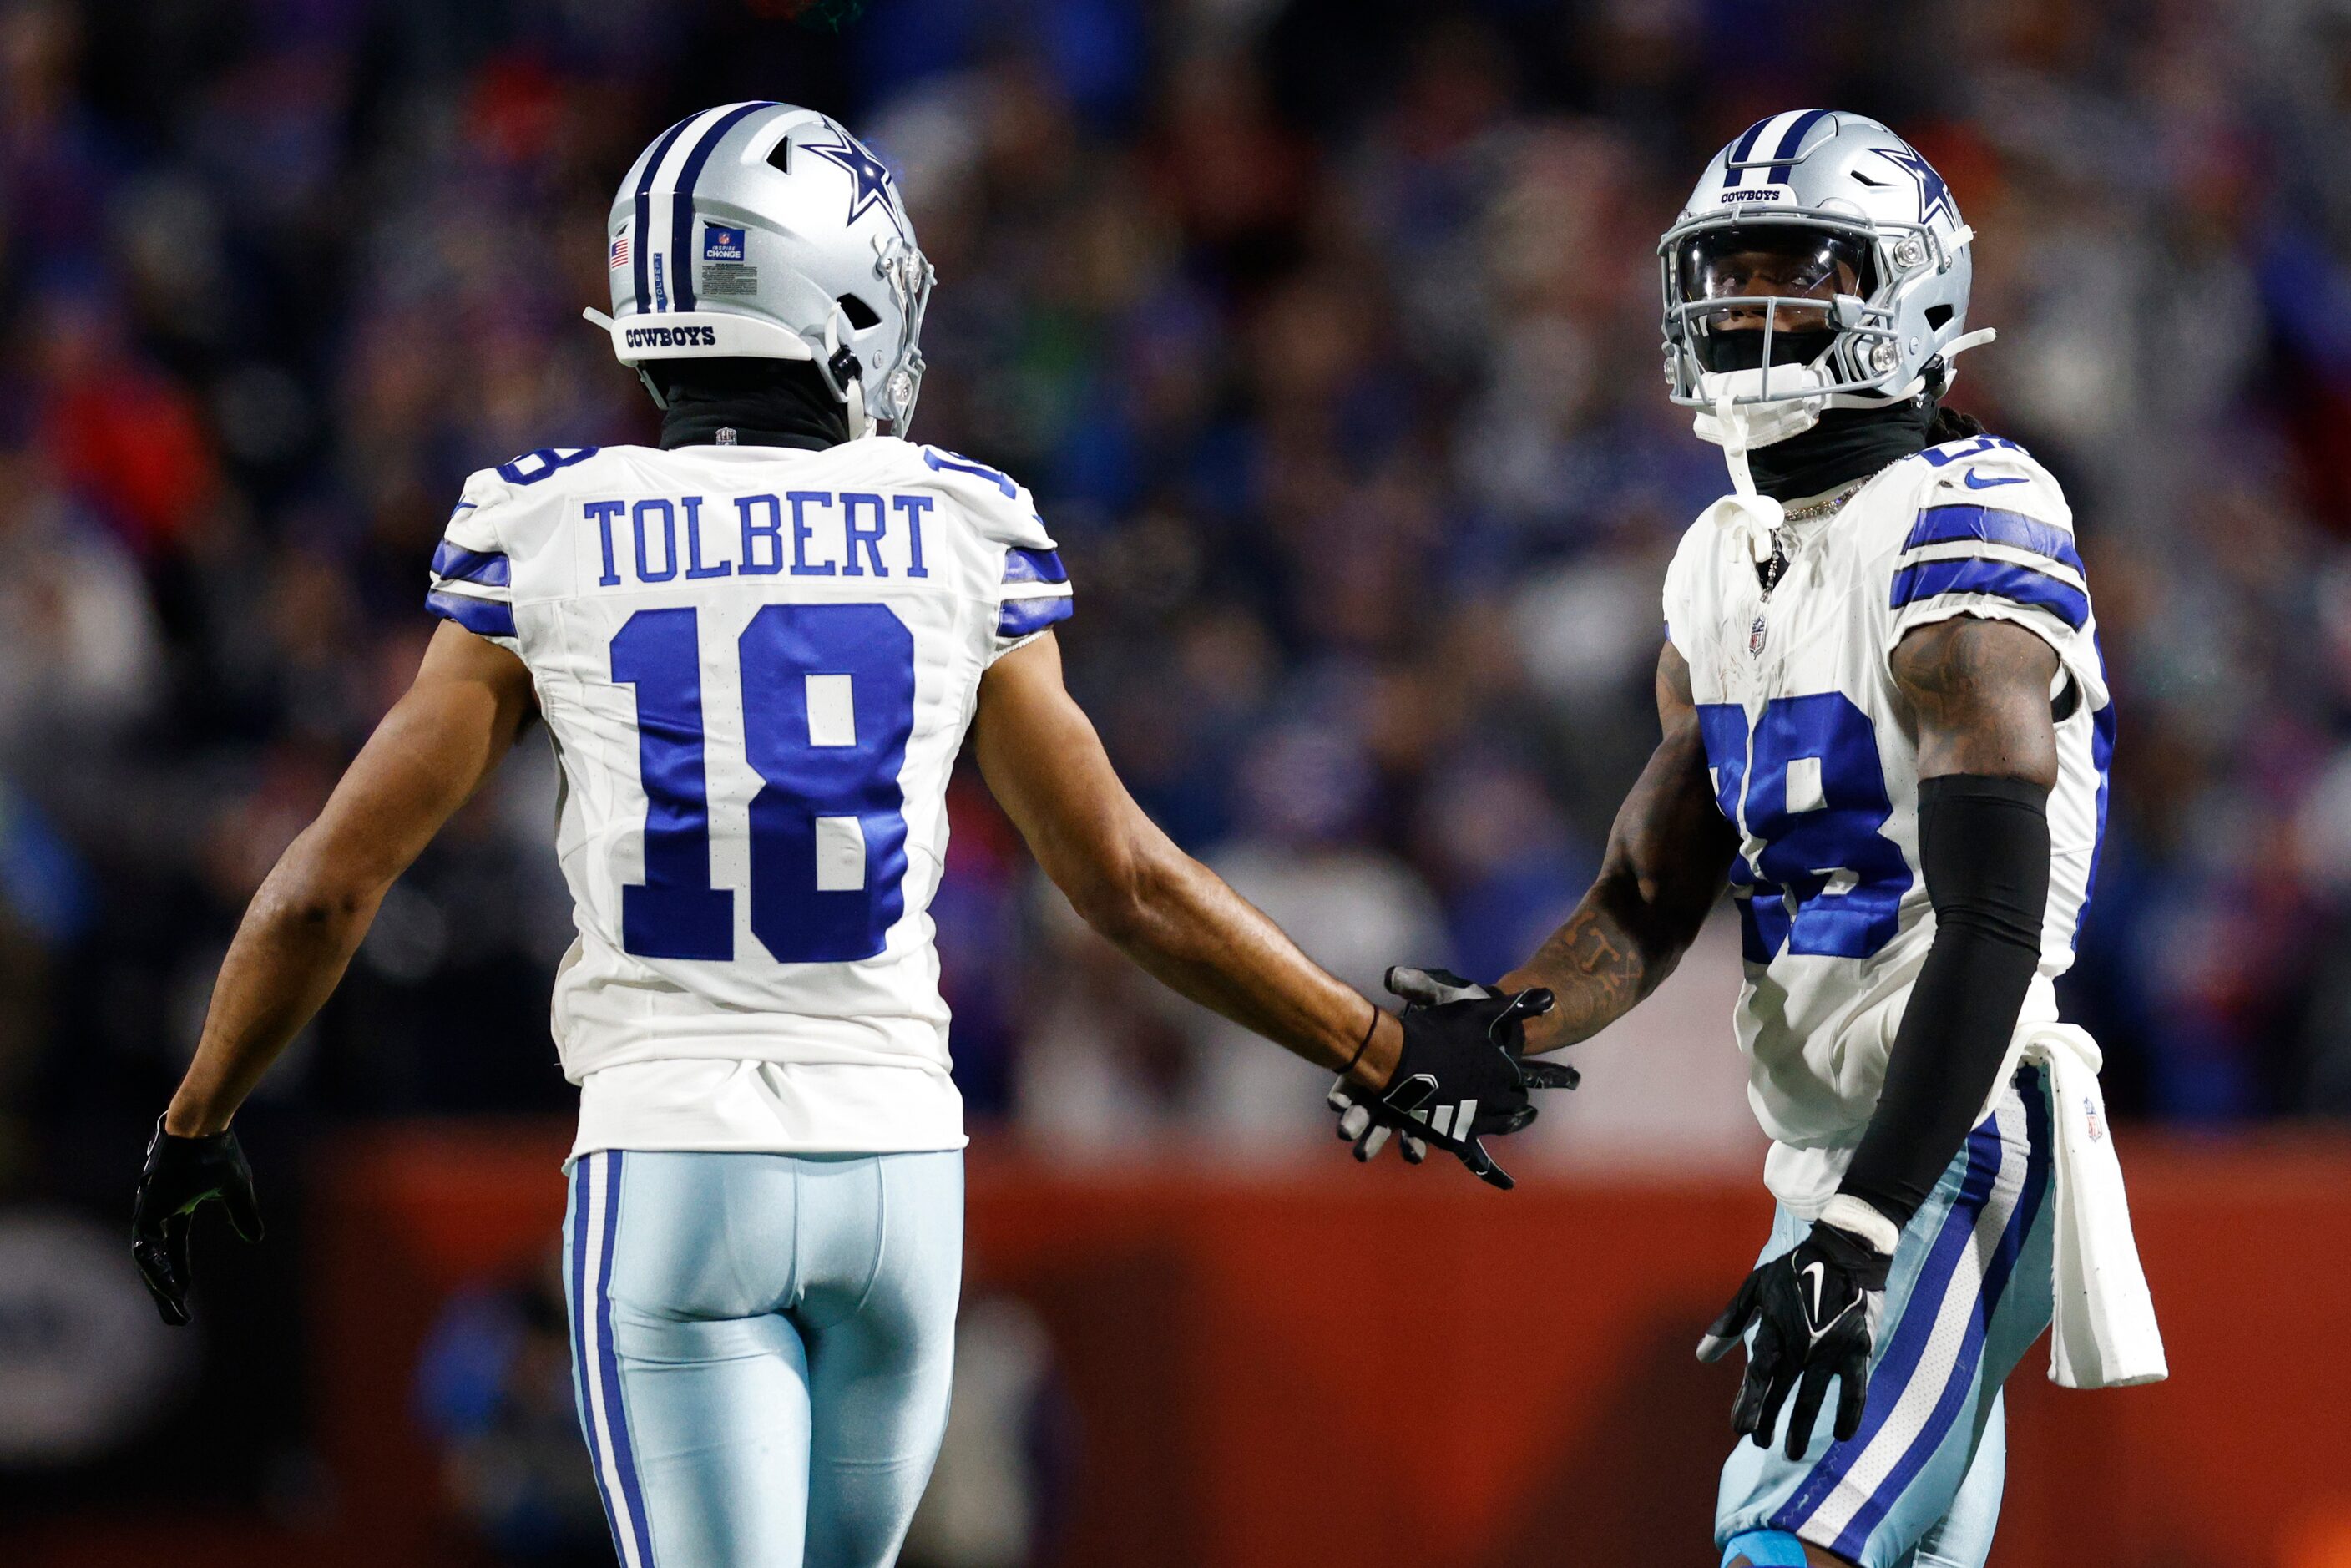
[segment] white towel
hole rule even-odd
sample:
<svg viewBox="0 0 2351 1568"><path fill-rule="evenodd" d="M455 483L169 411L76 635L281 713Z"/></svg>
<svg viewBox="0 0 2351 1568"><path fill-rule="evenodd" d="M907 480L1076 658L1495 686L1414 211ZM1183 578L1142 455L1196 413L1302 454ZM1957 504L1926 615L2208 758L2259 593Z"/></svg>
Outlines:
<svg viewBox="0 0 2351 1568"><path fill-rule="evenodd" d="M2168 1373L2152 1300L2137 1250L2119 1160L2096 1081L2103 1056L2093 1037L2077 1026L2057 1023L2021 1025L1998 1083L2005 1087L2020 1061L2036 1063L2047 1072L2054 1116L2054 1311L2049 1377L2071 1388L2116 1387L2158 1382Z"/></svg>

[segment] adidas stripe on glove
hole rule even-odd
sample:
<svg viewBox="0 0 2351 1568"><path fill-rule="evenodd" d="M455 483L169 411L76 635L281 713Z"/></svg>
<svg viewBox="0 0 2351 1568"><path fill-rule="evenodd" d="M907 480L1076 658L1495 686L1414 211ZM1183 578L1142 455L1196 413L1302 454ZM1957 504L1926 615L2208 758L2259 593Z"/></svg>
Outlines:
<svg viewBox="0 0 2351 1568"><path fill-rule="evenodd" d="M1550 1010L1552 993L1539 988L1510 996L1443 970L1395 967L1387 972L1386 988L1407 1003L1401 1016L1405 1042L1390 1082L1376 1093L1338 1079L1328 1102L1339 1113L1338 1135L1353 1143L1356 1159L1367 1162L1395 1135L1407 1162L1418 1164L1430 1145L1455 1154L1479 1178L1506 1190L1515 1184L1483 1147L1482 1137L1518 1132L1535 1119L1534 1089L1574 1088L1581 1079L1575 1069L1561 1063L1522 1061L1525 1019Z"/></svg>

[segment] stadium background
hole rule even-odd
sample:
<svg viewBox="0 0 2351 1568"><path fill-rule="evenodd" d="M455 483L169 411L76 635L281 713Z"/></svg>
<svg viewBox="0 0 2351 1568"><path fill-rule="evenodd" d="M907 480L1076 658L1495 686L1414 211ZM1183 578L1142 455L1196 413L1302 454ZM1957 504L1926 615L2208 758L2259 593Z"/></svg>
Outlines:
<svg viewBox="0 0 2351 1568"><path fill-rule="evenodd" d="M789 20L784 0L0 0L0 1543L12 1562L604 1562L542 1283L567 1104L543 1011L569 915L545 841L553 769L533 739L392 895L341 993L242 1117L274 1232L257 1251L206 1233L197 1329L157 1328L120 1244L140 1145L193 1042L211 975L245 900L417 662L425 563L463 475L533 447L649 439L652 410L577 311L606 300L601 223L618 173L659 127L708 102L778 97L840 113L895 165L938 273L918 434L1024 477L1072 565L1071 680L1147 807L1359 985L1400 956L1498 973L1571 904L1652 734L1657 585L1673 539L1724 479L1661 395L1652 247L1705 155L1764 112L1832 102L1886 117L1938 162L1980 235L1974 322L2001 328L1952 399L2048 461L2074 497L2122 718L2109 839L2067 1004L2101 1038L2178 1377L2159 1391L2063 1396L2022 1372L2007 1564L2351 1562L2351 1379L2340 1346L2351 1099L2351 12L2332 4L1536 0L882 0L841 33ZM1650 1009L1585 1051L1586 1091L1512 1149L1528 1190L1504 1201L1445 1171L1355 1173L1327 1137L1313 1074L1165 999L1075 925L970 779L935 915L975 1124L973 1273L956 1428L911 1561L948 1566L1072 1562L1602 1562L1646 1539L1696 1563L1732 1382L1681 1354L1761 1236L1756 1143L1723 1020L1737 963L1718 930ZM1521 1337L1514 1387L1477 1384L1489 1335ZM1412 1345L1450 1392L1387 1386Z"/></svg>

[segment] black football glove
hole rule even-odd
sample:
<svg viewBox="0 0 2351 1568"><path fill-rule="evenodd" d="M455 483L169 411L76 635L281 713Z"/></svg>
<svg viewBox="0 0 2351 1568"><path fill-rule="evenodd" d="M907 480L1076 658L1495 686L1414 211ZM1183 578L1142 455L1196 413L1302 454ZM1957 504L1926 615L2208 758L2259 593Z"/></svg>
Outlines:
<svg viewBox="0 0 2351 1568"><path fill-rule="evenodd" d="M1405 1160L1417 1165L1431 1145L1455 1154L1479 1177L1506 1191L1515 1184L1484 1148L1481 1137L1518 1132L1536 1118L1531 1090L1575 1087L1581 1075L1562 1063L1522 1061L1524 1019L1549 1011L1553 998L1541 988L1510 996L1445 971L1396 967L1386 974L1386 988L1407 1003L1401 1016L1405 1040L1387 1088L1375 1093L1339 1078L1328 1100L1340 1115L1337 1135L1354 1144L1356 1159L1366 1162L1395 1134Z"/></svg>
<svg viewBox="0 0 2351 1568"><path fill-rule="evenodd" d="M262 1240L263 1226L249 1166L232 1131L192 1139L168 1134L160 1117L145 1155L134 1207L133 1252L140 1272L167 1325L181 1326L191 1321L185 1298L192 1280L189 1239L191 1223L200 1206L219 1199L236 1235L249 1243Z"/></svg>
<svg viewBox="0 0 2351 1568"><path fill-rule="evenodd" d="M1784 1442L1788 1458L1801 1461L1833 1377L1841 1385L1834 1433L1839 1441L1852 1437L1860 1427L1866 1399L1870 1360L1882 1309L1891 1260L1861 1237L1834 1226L1815 1222L1809 1237L1790 1252L1754 1270L1699 1343L1700 1360L1717 1361L1755 1324L1755 1336L1732 1416L1732 1428L1767 1449L1782 1407L1792 1390L1798 1393Z"/></svg>

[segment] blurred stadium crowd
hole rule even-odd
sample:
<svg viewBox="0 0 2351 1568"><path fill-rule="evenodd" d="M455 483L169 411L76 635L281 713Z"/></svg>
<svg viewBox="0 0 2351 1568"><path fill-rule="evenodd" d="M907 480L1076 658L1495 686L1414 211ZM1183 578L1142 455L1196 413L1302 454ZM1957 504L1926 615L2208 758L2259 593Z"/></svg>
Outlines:
<svg viewBox="0 0 2351 1568"><path fill-rule="evenodd" d="M1024 477L1071 561L1080 611L1064 632L1073 683L1147 807L1359 985L1399 956L1499 972L1572 904L1648 745L1659 582L1672 541L1725 479L1659 385L1654 245L1703 156L1762 113L1829 102L1886 117L1941 166L1979 235L1976 311L2002 340L1970 358L1953 401L2048 460L2074 493L2122 718L2112 826L2070 1005L2105 1041L2117 1106L2194 1121L2351 1109L2351 10L2305 0L2252 6L1988 0L1934 5L1667 0L1421 6L1393 0L883 0L841 35L746 0L4 0L0 19L0 1190L24 1182L34 1130L152 1117L193 1044L214 967L245 900L417 663L425 564L463 476L532 447L650 440L653 412L578 310L606 300L601 225L616 177L658 128L707 102L778 97L838 111L896 166L939 276L918 435ZM302 1118L565 1107L543 1008L569 915L546 841L553 766L534 739L392 896L338 1000L263 1093ZM1018 844L972 779L958 786L950 877L937 904L961 1077L975 1113L1097 1145L1246 1127L1263 1113L1259 1056L1157 995L1039 893Z"/></svg>

